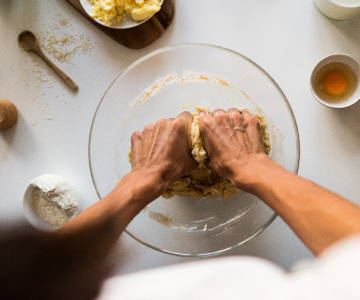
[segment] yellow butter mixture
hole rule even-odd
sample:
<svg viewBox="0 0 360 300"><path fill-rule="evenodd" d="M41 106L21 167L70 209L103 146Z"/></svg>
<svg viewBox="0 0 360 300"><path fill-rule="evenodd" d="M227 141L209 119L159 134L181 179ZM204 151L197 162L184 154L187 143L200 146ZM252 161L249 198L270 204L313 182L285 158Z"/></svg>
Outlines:
<svg viewBox="0 0 360 300"><path fill-rule="evenodd" d="M100 21L108 25L113 25L121 23L126 15L130 16L135 21L142 21L152 16L152 15L160 10L162 2L161 0L89 0L93 6L91 13L91 17Z"/></svg>
<svg viewBox="0 0 360 300"><path fill-rule="evenodd" d="M206 198L213 198L215 197L228 198L239 192L239 190L227 180L218 175L205 164L208 158L200 133L198 118L199 112L205 109L201 108L196 108L197 111L193 114L193 119L191 127L192 155L199 165L190 172L190 173L174 183L162 196L166 198L170 198L176 195L192 197L198 199L205 197ZM267 132L267 124L263 116L257 115L259 120L261 129L266 152L268 154L270 151L270 141Z"/></svg>

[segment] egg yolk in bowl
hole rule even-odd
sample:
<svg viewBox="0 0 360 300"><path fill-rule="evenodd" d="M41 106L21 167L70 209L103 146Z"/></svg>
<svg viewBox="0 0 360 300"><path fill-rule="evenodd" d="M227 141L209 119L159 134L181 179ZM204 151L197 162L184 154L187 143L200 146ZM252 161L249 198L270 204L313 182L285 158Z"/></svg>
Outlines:
<svg viewBox="0 0 360 300"><path fill-rule="evenodd" d="M323 87L325 92L330 95L334 96L338 96L342 95L347 91L349 83L347 78L345 74L339 71L332 71L325 76L323 80Z"/></svg>

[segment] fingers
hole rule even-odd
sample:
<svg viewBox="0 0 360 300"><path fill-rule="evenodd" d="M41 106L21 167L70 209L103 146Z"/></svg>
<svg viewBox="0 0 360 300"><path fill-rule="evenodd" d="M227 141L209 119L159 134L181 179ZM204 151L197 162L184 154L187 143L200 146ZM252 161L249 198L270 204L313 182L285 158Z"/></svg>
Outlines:
<svg viewBox="0 0 360 300"><path fill-rule="evenodd" d="M199 114L199 123L200 131L203 135L205 133L206 135L206 130L208 127L209 129L211 125L213 120L212 115L212 114L207 112L201 111Z"/></svg>
<svg viewBox="0 0 360 300"><path fill-rule="evenodd" d="M130 155L131 160L131 164L133 169L136 169L139 164L139 161L141 150L142 133L138 131L136 132L134 132L131 137L131 157Z"/></svg>
<svg viewBox="0 0 360 300"><path fill-rule="evenodd" d="M189 122L191 122L193 118L192 114L190 112L186 111L185 111L181 113L175 118L179 119Z"/></svg>
<svg viewBox="0 0 360 300"><path fill-rule="evenodd" d="M170 131L169 124L171 123L171 119L162 119L164 118L160 119L154 124L153 130L153 134L152 137L155 137L162 136Z"/></svg>
<svg viewBox="0 0 360 300"><path fill-rule="evenodd" d="M260 129L259 125L259 121L257 117L246 110L244 110L242 114L244 122L245 123L247 127L258 128Z"/></svg>
<svg viewBox="0 0 360 300"><path fill-rule="evenodd" d="M190 127L193 120L193 117L191 113L187 111L184 111L175 118L175 125L179 126L181 130L182 129L186 129L186 133L189 134L190 130Z"/></svg>
<svg viewBox="0 0 360 300"><path fill-rule="evenodd" d="M251 114L247 111L244 115L244 119L247 124L248 137L250 141L251 145L253 145L253 150L256 152L261 152L265 153L265 148L263 140L262 133L259 120L256 116Z"/></svg>
<svg viewBox="0 0 360 300"><path fill-rule="evenodd" d="M151 149L152 143L154 139L154 136L156 132L155 127L156 129L156 124L148 124L144 129L142 135L143 133L142 143L143 149Z"/></svg>
<svg viewBox="0 0 360 300"><path fill-rule="evenodd" d="M223 109L218 109L214 110L212 114L215 119L215 117L218 118L223 117L227 114L226 113Z"/></svg>
<svg viewBox="0 0 360 300"><path fill-rule="evenodd" d="M205 111L200 111L199 114L199 118L201 118L210 113L207 112Z"/></svg>
<svg viewBox="0 0 360 300"><path fill-rule="evenodd" d="M212 117L217 124L221 126L228 126L229 124L229 120L227 114L224 110L220 109L216 109L212 114Z"/></svg>
<svg viewBox="0 0 360 300"><path fill-rule="evenodd" d="M160 127L159 126L161 127L165 125L166 125L168 120L163 118L162 118L158 120L155 124L156 127Z"/></svg>
<svg viewBox="0 0 360 300"><path fill-rule="evenodd" d="M187 111L184 111L175 118L175 124L176 124L181 127L185 126L187 130L189 130L191 123L193 119L193 117L191 113Z"/></svg>
<svg viewBox="0 0 360 300"><path fill-rule="evenodd" d="M211 124L217 127L219 126L224 128L239 127L243 122L242 112L237 109L232 108L227 111L226 111L222 109L217 109L215 110L211 113L204 112L200 112L199 117L199 121L200 129L206 132L206 128L211 128Z"/></svg>
<svg viewBox="0 0 360 300"><path fill-rule="evenodd" d="M208 112L203 112L202 110L199 115L199 124L200 134L203 140L204 146L206 150L209 157L211 157L212 153L213 143L213 139L210 138L212 133L214 133L214 130L218 130L215 122L213 118L213 114Z"/></svg>
<svg viewBox="0 0 360 300"><path fill-rule="evenodd" d="M145 141L151 139L154 135L155 131L160 130L160 131L167 130L169 126L170 123L176 122L181 126L185 125L189 127L193 118L192 114L186 111L180 114L175 118L164 119L164 118L160 119L154 124L149 124L145 126L142 132L135 132L132 137L132 142L139 138L139 135L143 135L143 140Z"/></svg>
<svg viewBox="0 0 360 300"><path fill-rule="evenodd" d="M246 123L250 123L255 117L256 120L256 117L248 111L247 110L243 110L242 113L242 117L243 115L244 120Z"/></svg>
<svg viewBox="0 0 360 300"><path fill-rule="evenodd" d="M153 124L150 124L146 125L143 131L143 132L145 136L151 134L152 134L153 131L155 127Z"/></svg>
<svg viewBox="0 0 360 300"><path fill-rule="evenodd" d="M182 135L186 137L187 145L189 149L187 150L190 150L191 144L191 125L193 120L193 116L190 112L186 111L185 111L181 113L174 119L173 127L174 125L174 130L177 131L179 130L182 134Z"/></svg>
<svg viewBox="0 0 360 300"><path fill-rule="evenodd" d="M137 131L133 133L131 137L131 141L133 145L134 144L140 139L141 139L141 132Z"/></svg>
<svg viewBox="0 0 360 300"><path fill-rule="evenodd" d="M204 122L209 122L214 121L214 123L223 127L227 127L231 128L238 127L242 127L244 123L244 120L243 111L242 111L238 109L232 108L226 111L222 109L217 109L212 112L213 113L200 112L199 119L204 127ZM249 112L245 111L247 114L249 114Z"/></svg>
<svg viewBox="0 0 360 300"><path fill-rule="evenodd" d="M206 125L210 124L210 123L212 119L212 114L208 112L202 111L199 114L199 124L200 128L203 127L203 129Z"/></svg>
<svg viewBox="0 0 360 300"><path fill-rule="evenodd" d="M190 112L184 112L175 118L165 119L159 119L156 123L145 126L143 130L133 134L131 138L131 161L133 170L149 169L153 168L158 170L161 165L161 171L166 178L166 182L171 183L187 173L197 165L190 152L191 143L189 130L193 117Z"/></svg>
<svg viewBox="0 0 360 300"><path fill-rule="evenodd" d="M234 108L232 108L228 110L227 113L230 120L230 123L233 128L240 127L242 126L244 121L244 117L242 111L239 110Z"/></svg>

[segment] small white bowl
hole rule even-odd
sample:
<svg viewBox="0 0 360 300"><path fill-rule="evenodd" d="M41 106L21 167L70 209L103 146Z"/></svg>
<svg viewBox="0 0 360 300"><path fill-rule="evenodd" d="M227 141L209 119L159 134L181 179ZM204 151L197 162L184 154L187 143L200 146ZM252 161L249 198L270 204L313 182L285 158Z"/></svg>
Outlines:
<svg viewBox="0 0 360 300"><path fill-rule="evenodd" d="M81 3L82 7L89 17L97 23L109 28L116 29L127 29L138 26L144 23L150 19L155 13L146 19L142 21L135 21L129 16L125 16L124 20L120 23L113 25L109 25L95 18L91 18L92 6L93 6L90 2L89 0L80 0L80 5ZM162 0L161 3L163 2Z"/></svg>
<svg viewBox="0 0 360 300"><path fill-rule="evenodd" d="M343 108L348 107L354 104L359 101L360 97L360 86L359 82L360 76L360 66L358 62L353 58L347 55L337 54L339 55L332 55L325 58L320 61L314 68L311 75L310 82L311 89L312 93L316 100L317 100L323 105L333 108ZM357 85L354 92L350 97L343 101L339 102L331 102L324 100L318 96L315 90L315 82L316 76L321 69L325 66L329 64L336 62L341 63L348 66L353 72L357 79Z"/></svg>
<svg viewBox="0 0 360 300"><path fill-rule="evenodd" d="M44 183L44 181L46 185L45 189L48 187L52 188L55 185L61 183L75 196L78 203L79 211L81 211L80 197L77 192L73 189L71 185L68 184L65 178L60 175L54 174L44 174L33 179L30 183L26 189L23 200L23 209L24 215L30 224L36 228L42 231L54 231L60 227L58 226L52 225L48 223L43 220L35 213L31 197L33 191L35 187L38 187L39 182Z"/></svg>

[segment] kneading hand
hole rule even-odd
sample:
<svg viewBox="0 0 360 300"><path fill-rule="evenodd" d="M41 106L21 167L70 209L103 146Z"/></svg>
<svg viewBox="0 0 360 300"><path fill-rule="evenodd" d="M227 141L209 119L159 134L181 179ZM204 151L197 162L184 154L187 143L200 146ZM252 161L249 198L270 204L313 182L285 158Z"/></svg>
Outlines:
<svg viewBox="0 0 360 300"><path fill-rule="evenodd" d="M164 188L166 188L178 179L183 176L196 166L196 164L190 153L191 143L189 134L193 116L188 112L184 112L173 119L162 119L154 124L147 125L142 132L135 132L132 136L131 140L132 144L131 155L132 166L133 172L143 171L148 172L158 172L161 176L162 181L166 183Z"/></svg>
<svg viewBox="0 0 360 300"><path fill-rule="evenodd" d="M212 113L201 112L199 119L200 131L203 138L206 150L210 159L211 168L221 176L228 179L233 183L237 180L237 185L246 189L246 186L242 186L246 181L247 172L252 168L252 164L258 161L263 157L266 157L261 130L258 118L247 111L242 111L235 109L231 109L227 111L221 110L216 110Z"/></svg>

